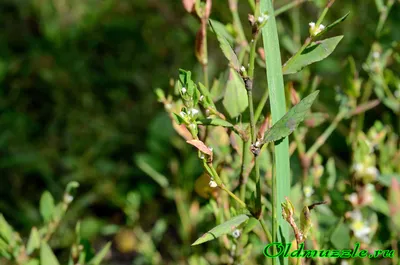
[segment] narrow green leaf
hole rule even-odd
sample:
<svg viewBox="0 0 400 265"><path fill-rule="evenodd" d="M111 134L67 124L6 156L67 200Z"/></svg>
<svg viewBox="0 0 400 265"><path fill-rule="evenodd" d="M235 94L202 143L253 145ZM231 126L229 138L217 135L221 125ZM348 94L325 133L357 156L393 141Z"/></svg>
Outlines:
<svg viewBox="0 0 400 265"><path fill-rule="evenodd" d="M292 74L301 71L304 67L316 62L320 61L324 59L330 55L334 50L343 37L344 36L338 36L315 42L309 45L302 53L297 56L296 55L291 58L284 64L283 69L283 74Z"/></svg>
<svg viewBox="0 0 400 265"><path fill-rule="evenodd" d="M277 122L266 132L264 136L263 143L279 140L291 134L298 126L303 120L317 96L320 91L317 90L306 97L302 100L296 105L292 108Z"/></svg>
<svg viewBox="0 0 400 265"><path fill-rule="evenodd" d="M215 239L221 236L222 235L227 234L234 231L238 226L244 222L249 219L249 216L243 214L235 217L229 220L224 223L217 226L212 229L196 240L192 245L192 246L201 244L208 241Z"/></svg>
<svg viewBox="0 0 400 265"><path fill-rule="evenodd" d="M109 251L109 250L111 246L111 242L109 242L103 247L101 251L97 253L95 257L94 257L89 261L88 265L100 265L102 261Z"/></svg>
<svg viewBox="0 0 400 265"><path fill-rule="evenodd" d="M235 39L234 38L228 31L224 24L216 20L212 20L212 25L213 29L214 29L222 36L227 40L230 45L232 45L235 43Z"/></svg>
<svg viewBox="0 0 400 265"><path fill-rule="evenodd" d="M270 99L272 122L275 123L283 117L286 111L286 105L284 84L282 70L278 33L272 0L260 0L260 12L269 14L269 18L267 23L262 29L262 35L264 47L264 51L266 55L266 70ZM275 147L274 158L274 165L275 171L273 175L273 190L272 211L273 215L272 220L272 238L273 242L289 242L289 226L280 213L280 209L281 203L285 201L285 197L290 195L290 164L289 143L288 138L284 138L282 141L274 143ZM281 259L277 259L277 264L288 265L288 259L284 258L282 263Z"/></svg>
<svg viewBox="0 0 400 265"><path fill-rule="evenodd" d="M178 125L185 124L185 122L183 118L179 115L175 113L172 113L172 116L175 121Z"/></svg>
<svg viewBox="0 0 400 265"><path fill-rule="evenodd" d="M226 57L230 63L230 66L236 70L237 71L241 70L240 69L240 64L236 54L230 45L228 41L224 36L224 32L222 31L220 27L217 26L217 24L214 24L214 21L210 19L209 22L212 29L216 35L221 49Z"/></svg>
<svg viewBox="0 0 400 265"><path fill-rule="evenodd" d="M27 243L27 254L29 255L35 250L40 248L40 243L41 239L38 231L36 227L33 227L31 231L30 236Z"/></svg>
<svg viewBox="0 0 400 265"><path fill-rule="evenodd" d="M0 236L8 243L11 241L13 233L14 232L12 228L5 219L1 213L0 216Z"/></svg>
<svg viewBox="0 0 400 265"><path fill-rule="evenodd" d="M215 108L214 101L213 103L212 97L208 89L201 83L200 82L198 87L200 91L204 98L202 104L206 107L211 106Z"/></svg>
<svg viewBox="0 0 400 265"><path fill-rule="evenodd" d="M59 263L56 257L51 249L48 244L44 241L41 244L40 255L40 259L41 265L59 265Z"/></svg>
<svg viewBox="0 0 400 265"><path fill-rule="evenodd" d="M197 120L197 124L206 125L220 126L227 127L233 127L233 124L232 124L225 120L217 118L209 118L207 119L202 119L198 121Z"/></svg>
<svg viewBox="0 0 400 265"><path fill-rule="evenodd" d="M143 155L137 155L135 159L135 161L138 167L144 172L148 175L162 187L165 188L169 186L169 183L167 178L152 167L151 163L149 163L148 159Z"/></svg>
<svg viewBox="0 0 400 265"><path fill-rule="evenodd" d="M51 220L53 213L55 205L54 203L54 199L50 192L46 191L42 194L42 196L40 202L40 212L45 223L47 223Z"/></svg>
<svg viewBox="0 0 400 265"><path fill-rule="evenodd" d="M0 257L4 257L6 259L10 260L12 259L12 255L4 249L0 249Z"/></svg>
<svg viewBox="0 0 400 265"><path fill-rule="evenodd" d="M242 79L237 72L231 69L230 73L230 77L227 83L225 94L223 101L223 105L227 111L231 118L234 118L241 114L248 106L247 94L244 83Z"/></svg>
<svg viewBox="0 0 400 265"><path fill-rule="evenodd" d="M346 14L342 17L336 20L336 21L325 27L325 29L321 31L321 32L316 35L316 37L322 36L323 35L342 22L347 18L350 13L349 11L347 14Z"/></svg>

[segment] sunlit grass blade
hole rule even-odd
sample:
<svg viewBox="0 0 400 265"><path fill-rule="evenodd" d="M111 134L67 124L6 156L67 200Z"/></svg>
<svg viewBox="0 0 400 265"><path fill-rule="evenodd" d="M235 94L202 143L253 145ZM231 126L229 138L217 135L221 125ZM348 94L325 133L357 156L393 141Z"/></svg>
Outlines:
<svg viewBox="0 0 400 265"><path fill-rule="evenodd" d="M272 0L261 0L260 5L261 13L267 12L269 16L269 21L262 30L264 49L266 55L266 62L268 85L270 96L271 113L273 123L276 123L279 119L285 115L286 111L285 95L282 70L279 42ZM273 177L274 179L275 188L276 199L273 206L273 239L282 242L288 242L288 237L289 227L280 214L280 205L284 200L285 196L289 196L290 190L290 172L289 149L288 138L286 137L280 142L275 144L275 151L274 156L276 172ZM287 264L287 259L284 259L284 264Z"/></svg>

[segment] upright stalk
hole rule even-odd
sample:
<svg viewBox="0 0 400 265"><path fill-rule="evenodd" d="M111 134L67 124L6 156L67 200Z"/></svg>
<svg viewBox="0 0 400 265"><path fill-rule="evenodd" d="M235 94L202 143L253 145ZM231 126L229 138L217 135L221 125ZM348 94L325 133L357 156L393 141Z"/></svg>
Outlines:
<svg viewBox="0 0 400 265"><path fill-rule="evenodd" d="M273 5L271 0L261 0L260 8L262 13L266 12L269 16L269 21L262 30L263 39L266 58L267 77L270 97L272 122L275 123L286 113L286 104L279 43ZM275 145L274 160L276 172L273 176L273 193L276 194L276 201L272 204L273 214L273 222L272 236L280 242L288 242L289 226L278 212L280 212L280 204L285 201L285 196L289 196L290 190L290 176L289 145L288 138L286 137ZM282 264L288 264L287 258L284 258ZM276 264L276 259L273 259L273 263ZM282 263L278 259L279 264Z"/></svg>
<svg viewBox="0 0 400 265"><path fill-rule="evenodd" d="M250 45L249 66L248 71L248 75L245 79L245 84L247 92L248 97L249 111L250 120L251 142L253 145L256 141L256 121L254 117L254 110L252 93L254 80L254 70L256 51L257 42L259 34L258 26L254 24L253 34L252 39ZM254 153L254 168L256 177L255 182L256 180L256 195L255 210L253 214L259 219L261 215L261 188L260 175L258 162L257 155L259 154ZM260 13L259 4L259 0L255 1L255 6L254 17L257 18Z"/></svg>

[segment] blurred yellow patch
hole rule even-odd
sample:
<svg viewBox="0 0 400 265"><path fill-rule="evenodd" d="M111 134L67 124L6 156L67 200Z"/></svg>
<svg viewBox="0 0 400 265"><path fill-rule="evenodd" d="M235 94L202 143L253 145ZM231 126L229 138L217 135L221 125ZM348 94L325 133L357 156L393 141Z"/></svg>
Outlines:
<svg viewBox="0 0 400 265"><path fill-rule="evenodd" d="M114 239L115 241L116 247L120 253L128 253L132 252L136 249L137 245L137 241L134 233L133 230L129 229L121 229L116 235Z"/></svg>
<svg viewBox="0 0 400 265"><path fill-rule="evenodd" d="M209 175L205 173L203 173L195 182L195 192L200 196L206 199L210 198L210 195L216 195L214 194L219 191L218 190L217 188L211 188L209 184L209 183L211 179Z"/></svg>

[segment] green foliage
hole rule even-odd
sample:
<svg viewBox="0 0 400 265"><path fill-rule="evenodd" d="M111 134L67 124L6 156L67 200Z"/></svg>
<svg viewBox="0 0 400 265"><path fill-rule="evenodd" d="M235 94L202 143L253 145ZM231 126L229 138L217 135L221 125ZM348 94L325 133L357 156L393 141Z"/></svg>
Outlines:
<svg viewBox="0 0 400 265"><path fill-rule="evenodd" d="M0 240L4 239L0 244L0 255L15 264L28 265L26 264L37 265L57 265L61 264L55 255L48 242L60 225L65 216L66 211L69 207L74 198L73 195L76 188L80 185L76 182L72 182L67 185L64 194L63 201L55 205L53 197L50 192L46 191L43 193L40 202L40 212L43 218L43 226L40 228L32 227L30 235L25 245L20 236L7 222L1 214L0 217ZM77 236L77 244L72 245L68 264L75 264L79 259L79 264L100 265L103 260L110 249L111 243L109 243L94 257L86 263L86 257L90 257L89 252L91 249L85 249L80 240L80 231L76 228Z"/></svg>
<svg viewBox="0 0 400 265"><path fill-rule="evenodd" d="M230 70L230 74L229 79L226 86L225 95L223 100L223 104L230 117L234 118L241 114L248 106L247 96L244 83L240 76L234 70Z"/></svg>
<svg viewBox="0 0 400 265"><path fill-rule="evenodd" d="M303 120L307 113L310 109L312 104L318 95L319 91L315 91L303 99L286 113L283 117L274 124L265 134L263 138L263 142L266 143L279 140L291 134L298 126Z"/></svg>
<svg viewBox="0 0 400 265"><path fill-rule="evenodd" d="M215 227L206 233L198 239L192 244L192 246L201 244L208 241L215 239L221 236L222 235L234 232L238 227L240 225L249 219L249 216L243 214L235 217Z"/></svg>
<svg viewBox="0 0 400 265"><path fill-rule="evenodd" d="M213 25L213 20L209 20L211 27L216 35L221 49L223 53L228 60L230 64L230 65L235 71L239 71L241 67L241 66L237 57L235 53L226 38L225 39L226 34L222 29L221 25L216 23L216 26Z"/></svg>
<svg viewBox="0 0 400 265"><path fill-rule="evenodd" d="M285 63L283 67L283 74L292 74L301 71L304 67L316 62L320 61L324 59L332 53L340 41L342 40L343 36L334 37L320 41L315 42L306 47L298 56L294 56Z"/></svg>
<svg viewBox="0 0 400 265"><path fill-rule="evenodd" d="M40 264L43 265L58 265L60 264L57 259L53 252L49 246L46 242L42 242L41 244L40 251Z"/></svg>

